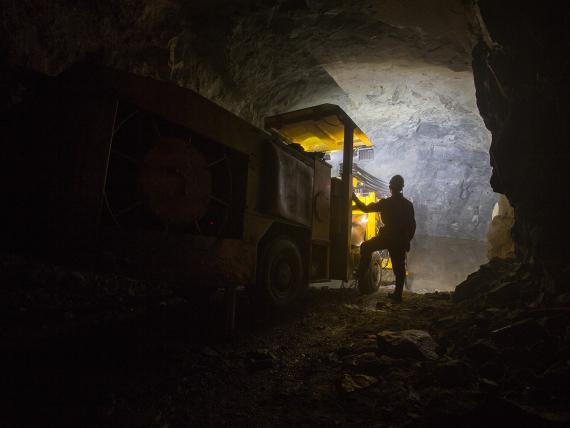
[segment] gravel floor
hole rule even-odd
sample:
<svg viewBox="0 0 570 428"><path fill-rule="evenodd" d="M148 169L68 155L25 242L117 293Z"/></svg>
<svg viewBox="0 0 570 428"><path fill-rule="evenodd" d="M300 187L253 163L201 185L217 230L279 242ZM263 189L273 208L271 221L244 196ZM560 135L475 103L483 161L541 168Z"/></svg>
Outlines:
<svg viewBox="0 0 570 428"><path fill-rule="evenodd" d="M237 333L230 337L225 336L223 295L217 293L208 300L190 301L164 284L148 283L114 275L79 272L29 259L5 256L2 263L2 379L6 395L0 414L0 426L186 427L193 426L259 427L290 426L478 426L520 421L523 426L561 426L568 422L568 394L562 382L568 378L568 343L546 341L529 327L524 345L491 339L494 330L529 318L524 310L486 305L452 303L450 293L405 294L403 304L391 304L387 288L363 298L353 289L311 288L299 308L286 313L265 315L251 306L244 291L238 295ZM418 352L418 343L379 349L378 332L422 330L433 338L435 359ZM563 311L552 318L563 327L541 327L564 331L567 321Z"/></svg>

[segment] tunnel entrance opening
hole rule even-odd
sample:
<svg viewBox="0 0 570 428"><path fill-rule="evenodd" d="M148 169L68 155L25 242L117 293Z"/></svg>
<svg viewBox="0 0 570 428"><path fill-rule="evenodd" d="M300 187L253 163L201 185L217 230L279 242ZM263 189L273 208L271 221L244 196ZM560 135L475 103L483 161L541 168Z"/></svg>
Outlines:
<svg viewBox="0 0 570 428"><path fill-rule="evenodd" d="M487 235L497 197L490 187L491 169L489 155L491 137L478 111L472 72L468 69L459 71L414 60L384 60L376 62L335 62L324 66L346 97L324 95L318 102L335 102L348 112L370 137L374 144L374 151L363 155L356 150L353 163L365 173L387 183L394 174L402 174L405 179L404 195L414 203L418 228L408 256L408 288L416 292L451 291L471 273L488 261L486 250ZM341 154L332 153L329 162L333 165L332 175L339 175L342 168ZM383 197L389 196L387 190Z"/></svg>

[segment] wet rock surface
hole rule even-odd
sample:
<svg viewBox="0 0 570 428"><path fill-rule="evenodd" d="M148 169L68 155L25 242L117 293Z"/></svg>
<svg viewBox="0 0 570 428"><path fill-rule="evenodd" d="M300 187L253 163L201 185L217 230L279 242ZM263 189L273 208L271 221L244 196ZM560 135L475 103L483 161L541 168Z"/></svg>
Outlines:
<svg viewBox="0 0 570 428"><path fill-rule="evenodd" d="M450 293L404 294L403 304L392 304L385 290L363 298L353 289L311 289L301 307L285 314L261 317L242 292L238 300L238 330L230 339L224 336L223 296L214 295L209 302L189 300L164 284L148 283L119 276L79 271L26 258L2 257L0 306L5 317L2 330L2 380L7 396L0 413L1 426L117 426L126 427L231 426L404 426L410 427L507 426L514 421L521 426L566 426L570 422L568 382L570 378L570 306L536 306L519 299L517 305L491 306L480 294L456 303ZM510 281L527 281L519 265L501 266ZM394 346L394 339L415 344L405 352L387 353L386 347Z"/></svg>

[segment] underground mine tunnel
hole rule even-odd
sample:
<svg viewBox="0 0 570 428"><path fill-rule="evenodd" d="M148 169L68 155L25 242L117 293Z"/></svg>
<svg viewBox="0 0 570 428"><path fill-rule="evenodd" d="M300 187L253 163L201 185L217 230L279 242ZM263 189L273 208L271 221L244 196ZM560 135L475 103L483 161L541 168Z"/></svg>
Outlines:
<svg viewBox="0 0 570 428"><path fill-rule="evenodd" d="M199 1L163 0L89 2L20 0L1 3L0 51L2 209L0 267L3 396L0 426L13 427L361 426L398 427L564 427L570 425L570 307L568 235L568 8L564 4L481 0L274 0Z"/></svg>

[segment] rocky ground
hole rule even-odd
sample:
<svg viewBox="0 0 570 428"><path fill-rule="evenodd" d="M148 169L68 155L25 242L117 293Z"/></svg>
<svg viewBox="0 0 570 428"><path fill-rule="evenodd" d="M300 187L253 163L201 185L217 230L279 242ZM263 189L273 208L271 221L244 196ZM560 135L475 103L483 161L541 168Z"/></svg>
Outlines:
<svg viewBox="0 0 570 428"><path fill-rule="evenodd" d="M368 426L391 427L567 426L570 422L570 356L569 303L566 295L548 306L537 305L533 273L528 267L512 262L492 261L451 293L405 294L403 304L391 304L385 290L363 298L353 289L311 289L301 307L286 314L262 314L251 307L244 292L238 296L238 331L231 337L225 336L223 295L213 295L209 304L184 297L179 289L113 275L80 272L26 258L4 255L1 259L1 378L5 396L0 411L0 426L147 427L232 426Z"/></svg>

